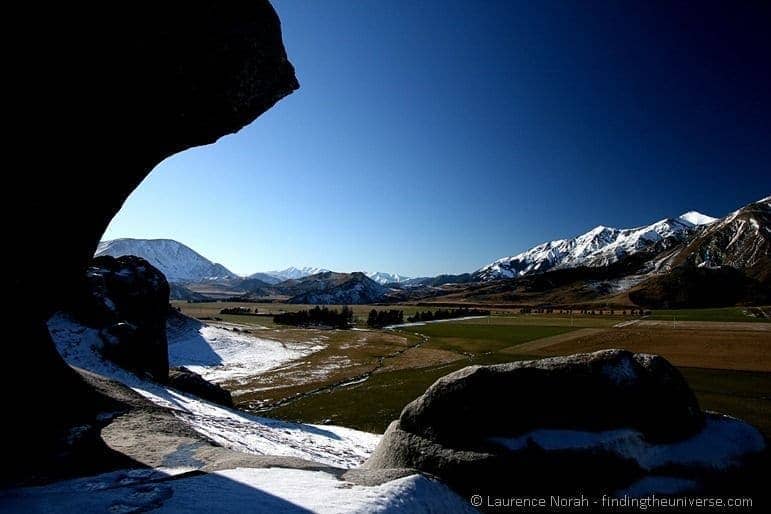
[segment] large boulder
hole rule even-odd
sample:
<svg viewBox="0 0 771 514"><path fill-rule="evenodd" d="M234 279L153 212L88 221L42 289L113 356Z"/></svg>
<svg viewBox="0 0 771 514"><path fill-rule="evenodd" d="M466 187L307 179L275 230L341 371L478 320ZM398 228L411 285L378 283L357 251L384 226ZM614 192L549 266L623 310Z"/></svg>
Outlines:
<svg viewBox="0 0 771 514"><path fill-rule="evenodd" d="M366 466L370 469L412 468L438 476L463 494L570 494L580 492L599 494L661 492L655 488L683 491L715 490L715 484L738 484L737 470L745 470L766 450L763 436L754 428L738 420L702 412L691 390L679 372L662 357L619 350L607 350L599 352L489 366L470 366L439 379L423 395L405 407L399 419L391 424Z"/></svg>
<svg viewBox="0 0 771 514"><path fill-rule="evenodd" d="M218 385L207 381L203 377L187 368L182 366L169 369L169 385L181 391L190 393L202 399L228 407L233 407L232 397L230 392Z"/></svg>
<svg viewBox="0 0 771 514"><path fill-rule="evenodd" d="M123 367L142 374L147 374L157 381L166 382L169 368L166 320L169 310L169 286L163 274L144 259L134 256L123 256L118 258L103 256L94 259L87 271L87 282L81 294L73 303L73 314L86 325L100 329L100 336L103 343L102 352L104 356Z"/></svg>

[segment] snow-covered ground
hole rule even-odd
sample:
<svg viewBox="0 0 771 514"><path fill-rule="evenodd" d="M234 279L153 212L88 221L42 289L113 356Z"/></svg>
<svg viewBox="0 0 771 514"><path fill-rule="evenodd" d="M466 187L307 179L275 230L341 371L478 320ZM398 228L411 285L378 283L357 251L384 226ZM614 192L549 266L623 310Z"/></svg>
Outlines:
<svg viewBox="0 0 771 514"><path fill-rule="evenodd" d="M319 339L295 343L285 343L223 328L205 325L193 321L169 327L168 334L168 349L170 366L184 366L212 382L241 381L323 349L324 345Z"/></svg>
<svg viewBox="0 0 771 514"><path fill-rule="evenodd" d="M337 513L397 512L401 513L476 512L469 503L440 482L415 474L373 486L359 486L341 479L329 472L272 467L228 469L205 474L188 473L189 469L145 469L123 470L85 478L63 481L43 486L0 491L0 502L5 512L43 512L47 513L100 512L122 513L150 511L172 513L204 512ZM103 359L98 350L101 344L97 331L81 325L59 313L49 320L49 329L59 351L68 363L119 381L158 405L172 410L177 417L205 436L226 447L246 453L297 457L341 468L356 467L371 455L381 436L341 427L310 425L273 420L222 407L143 379ZM220 332L201 329L199 333L205 341L211 336L212 351L229 363L253 346L225 330ZM227 341L233 341L234 349L227 348ZM184 340L180 340L181 348L186 348Z"/></svg>
<svg viewBox="0 0 771 514"><path fill-rule="evenodd" d="M242 452L260 455L275 455L299 457L329 465L347 468L358 466L370 455L379 441L380 436L337 426L317 426L285 422L251 415L235 409L230 409L201 400L195 397L138 377L102 358L98 350L101 344L97 331L79 324L64 315L57 314L48 321L49 329L59 351L68 363L113 379L120 381L156 404L173 410L175 414L200 433L226 447ZM218 344L224 343L220 337Z"/></svg>
<svg viewBox="0 0 771 514"><path fill-rule="evenodd" d="M119 513L152 511L162 513L216 512L225 513L265 512L275 514L316 512L321 513L471 513L476 512L469 504L440 483L419 475L412 475L372 487L360 486L338 480L335 476L325 472L275 468L262 469L238 468L205 474L152 481L138 474L151 471L137 470L135 476L120 472L61 482L47 486L26 488L0 493L0 500L6 512L39 512L43 513L102 512Z"/></svg>

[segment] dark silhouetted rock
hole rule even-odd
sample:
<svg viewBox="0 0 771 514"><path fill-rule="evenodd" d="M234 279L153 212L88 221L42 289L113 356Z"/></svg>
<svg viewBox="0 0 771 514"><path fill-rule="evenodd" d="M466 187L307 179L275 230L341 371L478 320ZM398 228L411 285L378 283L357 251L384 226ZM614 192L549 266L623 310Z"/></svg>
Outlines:
<svg viewBox="0 0 771 514"><path fill-rule="evenodd" d="M412 468L438 476L463 494L570 494L582 491L594 494L611 494L624 490L656 492L664 481L644 481L652 475L665 475L684 492L715 490L715 484L741 484L752 460L766 450L763 436L753 427L735 419L703 413L681 374L662 357L619 350L607 350L599 352L489 366L472 366L447 375L433 384L422 396L406 406L399 419L391 424L366 466L370 469Z"/></svg>
<svg viewBox="0 0 771 514"><path fill-rule="evenodd" d="M184 367L177 367L169 369L169 385L181 391L190 393L208 401L229 407L233 406L232 398L230 392L217 385L207 381L198 374Z"/></svg>
<svg viewBox="0 0 771 514"><path fill-rule="evenodd" d="M694 433L701 427L702 415L695 397L678 371L661 357L631 353L619 350L609 350L595 353L488 366L471 366L450 374L438 380L420 397L406 406L400 417L401 426L406 430L449 444L456 444L488 436L512 436L543 427L585 430L604 430L619 427L636 428L651 438L672 439Z"/></svg>
<svg viewBox="0 0 771 514"><path fill-rule="evenodd" d="M87 273L87 284L79 301L74 302L74 315L85 324L100 329L100 336L103 342L102 354L123 367L142 374L147 373L155 380L165 382L168 377L168 350L166 330L166 320L169 310L169 286L163 274L144 259L133 256L112 257L104 256L93 259Z"/></svg>
<svg viewBox="0 0 771 514"><path fill-rule="evenodd" d="M6 235L16 249L8 252L13 273L8 294L21 308L8 335L13 361L36 371L23 380L9 376L2 381L20 422L2 426L6 440L33 441L25 446L42 450L61 428L92 418L97 393L61 360L44 325L53 312L68 308L73 295L81 291L90 261L107 226L132 191L164 158L194 146L209 144L244 127L299 86L283 45L279 18L267 0L257 0L243 5L210 1L115 4L14 4L6 15L14 21L9 37L20 51L10 52L5 62L6 96L14 107L6 113L5 124L12 136L7 146L10 162L24 162L13 174L13 190L18 200ZM20 473L36 467L36 457L29 452L21 463L6 466ZM46 398L45 410L35 400Z"/></svg>

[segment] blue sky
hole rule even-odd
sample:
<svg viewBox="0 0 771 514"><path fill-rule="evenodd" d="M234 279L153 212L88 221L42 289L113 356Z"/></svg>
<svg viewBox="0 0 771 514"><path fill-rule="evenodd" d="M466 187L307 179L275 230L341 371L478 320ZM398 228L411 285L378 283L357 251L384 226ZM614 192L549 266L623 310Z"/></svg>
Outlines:
<svg viewBox="0 0 771 514"><path fill-rule="evenodd" d="M188 150L161 163L130 197L103 237L174 238L240 274L305 264L337 270L391 271L416 276L472 271L496 258L517 253L542 241L575 235L600 224L621 227L636 226L694 209L717 217L771 192L771 41L760 16L751 6L700 3L696 13L684 3L462 1L410 2L273 0L282 22L288 54L302 87L238 133L208 146Z"/></svg>

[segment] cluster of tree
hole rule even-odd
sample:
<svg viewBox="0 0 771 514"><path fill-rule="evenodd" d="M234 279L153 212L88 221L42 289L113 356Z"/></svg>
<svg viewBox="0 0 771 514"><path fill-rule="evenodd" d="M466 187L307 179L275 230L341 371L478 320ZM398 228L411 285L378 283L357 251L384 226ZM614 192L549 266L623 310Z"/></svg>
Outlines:
<svg viewBox="0 0 771 514"><path fill-rule="evenodd" d="M220 314L241 315L251 315L258 314L258 308L251 309L246 307L235 306L237 307L232 307L224 308L220 310Z"/></svg>
<svg viewBox="0 0 771 514"><path fill-rule="evenodd" d="M367 321L367 326L375 328L381 328L390 325L403 323L404 318L403 311L394 309L388 310L383 310L379 311L372 309L369 314Z"/></svg>
<svg viewBox="0 0 771 514"><path fill-rule="evenodd" d="M408 317L407 321L411 322L428 321L440 320L457 318L475 316L485 316L490 315L490 310L463 308L459 308L455 309L441 309L434 311L417 312L412 316Z"/></svg>
<svg viewBox="0 0 771 514"><path fill-rule="evenodd" d="M343 306L341 310L327 308L317 306L312 309L294 312L290 312L274 315L273 319L275 323L289 325L304 327L314 326L344 329L350 328L353 324L353 311L347 306Z"/></svg>

